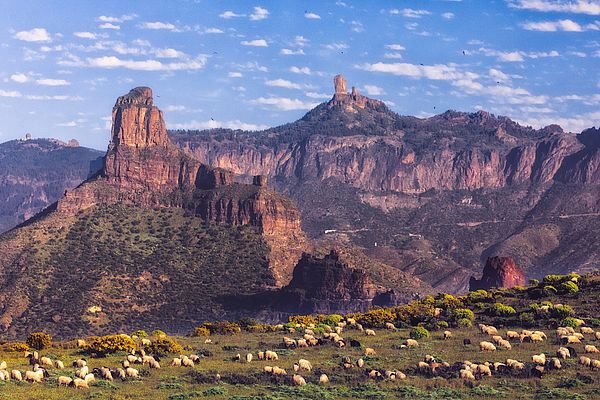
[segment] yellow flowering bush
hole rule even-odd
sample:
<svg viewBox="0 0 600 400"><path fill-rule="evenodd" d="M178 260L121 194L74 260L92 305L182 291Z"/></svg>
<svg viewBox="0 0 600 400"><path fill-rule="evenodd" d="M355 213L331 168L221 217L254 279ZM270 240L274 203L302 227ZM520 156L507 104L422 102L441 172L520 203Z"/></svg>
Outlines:
<svg viewBox="0 0 600 400"><path fill-rule="evenodd" d="M136 344L130 336L122 334L118 334L114 335L108 335L100 337L93 337L89 338L89 343L86 350L91 353L106 354L114 353L119 351L130 352L136 349Z"/></svg>

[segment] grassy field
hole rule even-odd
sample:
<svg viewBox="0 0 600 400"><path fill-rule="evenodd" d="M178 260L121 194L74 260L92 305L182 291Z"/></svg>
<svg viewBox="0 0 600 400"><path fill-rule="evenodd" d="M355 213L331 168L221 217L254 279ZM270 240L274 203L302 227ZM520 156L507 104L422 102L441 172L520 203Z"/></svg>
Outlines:
<svg viewBox="0 0 600 400"><path fill-rule="evenodd" d="M142 374L139 380L96 381L89 389L78 389L57 386L56 380L59 375L73 376L75 369L70 367L72 361L83 356L76 348L63 349L64 344L57 344L39 354L62 360L68 367L62 371L49 368L50 377L41 384L35 384L10 381L0 385L0 398L16 399L162 399L179 400L196 398L237 399L392 399L400 398L445 399L513 398L518 399L600 399L600 371L593 371L578 365L576 359L567 360L562 370L549 372L541 378L519 378L506 375L496 375L468 384L457 378L450 379L425 377L416 373L415 366L427 353L450 363L466 360L475 362L504 361L509 358L530 362L531 355L543 352L553 356L559 346L554 340L554 332L546 330L549 340L542 344L513 342L513 350L481 353L477 344L486 337L475 328L453 330L453 339L443 341L442 332L433 332L430 338L419 340L420 346L414 349L401 349L400 345L408 336L409 330L376 330L376 336L367 336L355 329L344 329L343 338L359 340L363 348L337 348L331 342L310 348L287 350L279 349L284 335L297 337L301 335L281 332L261 333L244 332L230 336L216 335L211 336L212 343L205 344L202 337L181 337L176 339L186 346L185 354L205 354L194 369L169 366L174 354L163 357L160 370L136 365ZM301 358L309 360L314 368L312 372L299 372L309 384L301 387L292 385L293 364ZM407 380L387 380L377 381L368 378L367 372L374 368L382 370L396 369L407 373ZM30 368L22 353L2 350L0 358L8 363L8 369L26 370ZM104 358L87 358L90 369L102 366L117 367L126 354L120 353ZM256 361L257 350L275 349L280 357L278 361ZM354 362L362 356L366 362L363 368L342 369L341 356L350 356ZM277 365L288 370L288 377L274 377L262 372L264 365ZM254 361L249 363L234 360L238 352L244 356L249 352L254 353ZM326 373L331 382L324 386L318 384L320 373ZM371 347L377 352L377 356L363 357L364 347ZM474 342L471 346L464 346L462 340L467 337ZM574 346L578 353L583 354L583 344ZM589 343L600 343L588 334ZM218 373L221 377L220 381L215 380Z"/></svg>

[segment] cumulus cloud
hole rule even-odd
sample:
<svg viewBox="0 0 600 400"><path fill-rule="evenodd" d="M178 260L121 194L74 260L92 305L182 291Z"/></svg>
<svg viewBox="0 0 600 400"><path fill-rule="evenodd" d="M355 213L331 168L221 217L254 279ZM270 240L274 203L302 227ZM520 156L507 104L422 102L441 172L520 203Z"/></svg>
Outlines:
<svg viewBox="0 0 600 400"><path fill-rule="evenodd" d="M182 123L178 123L172 124L173 128L178 129L207 129L224 128L236 130L245 130L252 131L263 130L269 128L269 126L260 124L255 124L243 122L239 120L224 121L220 121L212 119L207 121L201 121L193 120L188 122Z"/></svg>
<svg viewBox="0 0 600 400"><path fill-rule="evenodd" d="M158 49L154 50L154 54L159 58L180 58L185 56L185 53L182 52L172 48L166 48L162 49Z"/></svg>
<svg viewBox="0 0 600 400"><path fill-rule="evenodd" d="M578 23L568 19L563 20L554 21L532 22L527 22L522 25L524 29L533 31L550 32L562 31L569 32L581 32L585 29Z"/></svg>
<svg viewBox="0 0 600 400"><path fill-rule="evenodd" d="M419 9L418 9L405 8L401 10L397 9L392 9L388 12L393 15L401 15L408 18L420 18L425 15L430 15L431 13L430 11Z"/></svg>
<svg viewBox="0 0 600 400"><path fill-rule="evenodd" d="M268 80L265 82L267 86L280 87L290 89L301 89L302 85L283 79L276 79L274 80Z"/></svg>
<svg viewBox="0 0 600 400"><path fill-rule="evenodd" d="M14 36L16 39L28 42L49 42L52 40L50 35L45 28L34 28L28 31L21 31L17 32Z"/></svg>
<svg viewBox="0 0 600 400"><path fill-rule="evenodd" d="M119 17L105 16L103 15L99 17L98 16L98 20L102 22L113 23L120 23L131 20L135 19L137 16L136 14L125 14L127 15L122 15Z"/></svg>
<svg viewBox="0 0 600 400"><path fill-rule="evenodd" d="M335 51L339 51L347 49L349 47L347 44L343 43L330 43L330 44L323 45L326 49Z"/></svg>
<svg viewBox="0 0 600 400"><path fill-rule="evenodd" d="M121 26L110 23L106 23L99 25L100 30L101 29L105 29L120 30L120 27Z"/></svg>
<svg viewBox="0 0 600 400"><path fill-rule="evenodd" d="M228 10L219 15L219 17L225 19L229 19L237 17L243 17L246 15L242 14L238 14L232 11Z"/></svg>
<svg viewBox="0 0 600 400"><path fill-rule="evenodd" d="M473 79L477 75L470 73L464 73L457 70L455 66L443 64L433 65L418 65L407 63L389 63L377 62L379 63L357 65L358 68L367 71L389 73L394 75L411 77L412 78L425 78L435 80L451 80L465 78Z"/></svg>
<svg viewBox="0 0 600 400"><path fill-rule="evenodd" d="M492 68L490 69L489 70L489 76L498 81L506 81L510 80L510 76L501 71L497 69Z"/></svg>
<svg viewBox="0 0 600 400"><path fill-rule="evenodd" d="M331 95L326 93L308 92L306 94L307 97L317 99L330 99L331 97Z"/></svg>
<svg viewBox="0 0 600 400"><path fill-rule="evenodd" d="M20 92L16 91L9 91L1 90L0 88L0 97L4 97L15 98L21 97L22 95Z"/></svg>
<svg viewBox="0 0 600 400"><path fill-rule="evenodd" d="M211 28L205 28L202 32L202 33L209 34L219 34L224 33L224 31L218 28L213 27Z"/></svg>
<svg viewBox="0 0 600 400"><path fill-rule="evenodd" d="M170 23L158 21L154 21L156 22L145 22L138 25L141 29L158 30L168 30L173 31L177 30L176 26Z"/></svg>
<svg viewBox="0 0 600 400"><path fill-rule="evenodd" d="M401 53L397 52L389 52L384 54L384 58L393 59L401 59L403 58Z"/></svg>
<svg viewBox="0 0 600 400"><path fill-rule="evenodd" d="M268 18L269 14L269 11L265 8L257 6L258 7L254 7L254 12L249 16L250 20L256 21L261 20Z"/></svg>
<svg viewBox="0 0 600 400"><path fill-rule="evenodd" d="M315 13L311 12L306 12L304 15L305 18L310 19L321 19L321 16Z"/></svg>
<svg viewBox="0 0 600 400"><path fill-rule="evenodd" d="M311 71L309 67L301 67L293 66L288 70L293 73L300 74L311 75Z"/></svg>
<svg viewBox="0 0 600 400"><path fill-rule="evenodd" d="M385 45L385 48L392 50L398 51L403 50L405 50L405 47L399 44L387 44L389 45Z"/></svg>
<svg viewBox="0 0 600 400"><path fill-rule="evenodd" d="M201 69L205 66L207 59L206 55L201 55L193 59L184 60L180 62L164 63L160 61L151 59L145 60L139 60L123 59L113 56L107 56L92 58L88 58L85 62L79 61L61 63L64 65L90 67L111 69L118 68L124 68L132 70L147 71L169 71L192 70L197 70Z"/></svg>
<svg viewBox="0 0 600 400"><path fill-rule="evenodd" d="M56 124L57 126L62 127L74 127L78 126L77 122L75 121L70 121L68 122L60 123Z"/></svg>
<svg viewBox="0 0 600 400"><path fill-rule="evenodd" d="M499 51L483 47L477 50L473 51L466 51L466 54L470 54L481 53L487 56L493 57L497 57L498 61L507 62L521 62L525 60L525 58L531 58L533 59L551 57L556 57L561 56L559 52L555 50L547 51L529 52L519 51L520 50L512 51Z"/></svg>
<svg viewBox="0 0 600 400"><path fill-rule="evenodd" d="M441 16L445 19L450 20L454 18L455 17L454 13L450 12L446 12L441 14Z"/></svg>
<svg viewBox="0 0 600 400"><path fill-rule="evenodd" d="M262 47L268 47L268 44L266 40L262 39L255 39L253 40L247 41L245 40L240 42L241 44L245 46Z"/></svg>
<svg viewBox="0 0 600 400"><path fill-rule="evenodd" d="M281 49L280 54L285 55L305 55L303 49L294 50L286 48L282 48L284 49Z"/></svg>
<svg viewBox="0 0 600 400"><path fill-rule="evenodd" d="M542 12L560 12L593 15L600 15L600 3L595 0L514 0L509 0L508 5L514 8L525 9Z"/></svg>
<svg viewBox="0 0 600 400"><path fill-rule="evenodd" d="M254 104L270 106L276 109L284 111L304 110L311 109L317 106L319 104L313 102L287 98L281 97L260 97L257 99L251 100L251 103Z"/></svg>
<svg viewBox="0 0 600 400"><path fill-rule="evenodd" d="M29 80L28 76L22 73L18 73L16 74L12 74L10 77L11 80L18 83L24 83L28 81Z"/></svg>
<svg viewBox="0 0 600 400"><path fill-rule="evenodd" d="M240 72L229 72L228 75L228 77L233 78L239 78L243 77L243 74Z"/></svg>
<svg viewBox="0 0 600 400"><path fill-rule="evenodd" d="M376 95L381 95L385 94L385 91L380 87L373 85L364 85L365 92L369 95L375 96Z"/></svg>
<svg viewBox="0 0 600 400"><path fill-rule="evenodd" d="M95 39L97 38L96 34L95 34L91 32L74 32L73 35L80 38L89 39Z"/></svg>
<svg viewBox="0 0 600 400"><path fill-rule="evenodd" d="M37 79L36 82L38 85L47 86L67 86L71 83L67 81L62 79L50 79L44 78L46 79Z"/></svg>

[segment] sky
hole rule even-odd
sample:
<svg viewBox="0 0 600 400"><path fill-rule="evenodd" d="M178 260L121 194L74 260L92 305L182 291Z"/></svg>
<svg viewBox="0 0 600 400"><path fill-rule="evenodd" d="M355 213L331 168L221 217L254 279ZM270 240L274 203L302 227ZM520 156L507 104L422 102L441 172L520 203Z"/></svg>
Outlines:
<svg viewBox="0 0 600 400"><path fill-rule="evenodd" d="M110 138L110 114L117 97L137 86L152 86L156 103L164 112L168 129L202 129L218 127L255 130L294 121L333 95L333 75L341 73L363 94L383 101L398 114L427 117L450 109L471 112L482 109L537 128L554 123L573 133L600 124L600 0L551 0L307 1L231 1L183 0L155 1L3 0L0 29L0 142L25 136L77 139L82 145L104 150Z"/></svg>

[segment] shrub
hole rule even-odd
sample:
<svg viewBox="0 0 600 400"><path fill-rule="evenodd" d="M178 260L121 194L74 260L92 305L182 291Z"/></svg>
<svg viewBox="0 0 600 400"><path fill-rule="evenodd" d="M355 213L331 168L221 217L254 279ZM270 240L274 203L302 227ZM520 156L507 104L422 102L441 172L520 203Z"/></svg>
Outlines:
<svg viewBox="0 0 600 400"><path fill-rule="evenodd" d="M420 339L425 338L429 338L430 334L428 330L423 327L421 327L417 326L412 329L409 334L410 338L417 340Z"/></svg>
<svg viewBox="0 0 600 400"><path fill-rule="evenodd" d="M450 294L441 293L436 297L436 301L435 304L439 307L447 310L448 309L459 308L464 306L462 302L458 299Z"/></svg>
<svg viewBox="0 0 600 400"><path fill-rule="evenodd" d="M532 286L538 286L540 282L538 279L530 279L529 281L529 285Z"/></svg>
<svg viewBox="0 0 600 400"><path fill-rule="evenodd" d="M168 336L161 336L152 341L149 347L149 350L155 353L179 353L183 352L183 347L177 342L172 338Z"/></svg>
<svg viewBox="0 0 600 400"><path fill-rule="evenodd" d="M576 328L580 326L581 324L580 320L577 319L572 317L565 317L560 323L561 326L568 327Z"/></svg>
<svg viewBox="0 0 600 400"><path fill-rule="evenodd" d="M48 347L52 344L52 336L48 334L41 332L35 332L30 334L26 340L26 344L30 347L35 349L40 350L44 349Z"/></svg>
<svg viewBox="0 0 600 400"><path fill-rule="evenodd" d="M535 323L535 315L532 313L528 312L524 312L520 314L519 318L522 325L527 326L533 326Z"/></svg>
<svg viewBox="0 0 600 400"><path fill-rule="evenodd" d="M202 326L200 327L196 327L194 331L195 336L209 336L210 334L210 330L207 328Z"/></svg>
<svg viewBox="0 0 600 400"><path fill-rule="evenodd" d="M92 337L88 339L89 341L86 350L91 353L102 355L118 352L119 351L130 352L136 349L136 344L131 337L123 334L119 334L115 335L108 335L100 337Z"/></svg>
<svg viewBox="0 0 600 400"><path fill-rule="evenodd" d="M567 281L562 283L559 285L559 290L564 293L574 294L579 292L579 288L577 284L575 282L571 281Z"/></svg>
<svg viewBox="0 0 600 400"><path fill-rule="evenodd" d="M469 328L473 326L473 322L469 319L463 318L458 320L457 321L458 328L459 327Z"/></svg>
<svg viewBox="0 0 600 400"><path fill-rule="evenodd" d="M543 278L543 282L546 284L552 285L557 284L561 282L565 279L565 276L561 275L548 275Z"/></svg>
<svg viewBox="0 0 600 400"><path fill-rule="evenodd" d="M201 325L200 324L200 328L204 328L208 329L211 335L215 334L230 335L238 333L241 331L240 326L236 323L228 321L218 321L216 322L206 322Z"/></svg>
<svg viewBox="0 0 600 400"><path fill-rule="evenodd" d="M240 328L244 329L250 326L254 326L259 324L258 323L254 318L249 317L245 317L241 319L236 323L240 326Z"/></svg>
<svg viewBox="0 0 600 400"><path fill-rule="evenodd" d="M513 307L496 302L489 310L491 315L503 317L504 316L510 316L516 314L516 310Z"/></svg>
<svg viewBox="0 0 600 400"><path fill-rule="evenodd" d="M246 327L245 330L249 332L258 333L273 332L277 331L277 329L274 325L264 324L257 324L255 325L251 325Z"/></svg>
<svg viewBox="0 0 600 400"><path fill-rule="evenodd" d="M448 322L444 321L440 321L436 323L436 328L439 329L445 329L449 327L449 326Z"/></svg>
<svg viewBox="0 0 600 400"><path fill-rule="evenodd" d="M467 297L469 301L476 302L484 301L491 298L491 295L487 293L487 291L486 291L482 289L472 292L468 293Z"/></svg>
<svg viewBox="0 0 600 400"><path fill-rule="evenodd" d="M321 314L317 316L317 322L321 324L329 325L330 326L334 326L336 325L344 319L343 316L337 314L323 315Z"/></svg>
<svg viewBox="0 0 600 400"><path fill-rule="evenodd" d="M165 332L161 330L157 329L152 332L152 336L156 337L160 337L167 336Z"/></svg>
<svg viewBox="0 0 600 400"><path fill-rule="evenodd" d="M469 309L461 308L457 309L454 309L452 313L453 319L457 320L462 319L467 319L471 321L474 321L475 317L475 315L473 311Z"/></svg>
<svg viewBox="0 0 600 400"><path fill-rule="evenodd" d="M315 325L317 324L317 320L314 316L310 315L298 315L294 316L290 316L289 318L289 322L293 324L298 324L304 326Z"/></svg>
<svg viewBox="0 0 600 400"><path fill-rule="evenodd" d="M364 313L354 314L354 319L355 317L357 323L359 323L367 327L382 327L387 322L392 322L395 320L396 316L390 309L386 308L377 308Z"/></svg>
<svg viewBox="0 0 600 400"><path fill-rule="evenodd" d="M419 301L414 301L408 304L399 306L393 309L393 312L396 316L396 321L413 325L417 325L417 324L430 321L435 315L435 307L431 304L426 303Z"/></svg>
<svg viewBox="0 0 600 400"><path fill-rule="evenodd" d="M557 294L558 291L557 290L554 286L551 285L547 285L543 287L543 291L544 295L548 296Z"/></svg>
<svg viewBox="0 0 600 400"><path fill-rule="evenodd" d="M552 315L556 318L562 318L571 317L575 316L575 312L573 308L571 306L567 305L563 305L561 306L555 307L551 309Z"/></svg>
<svg viewBox="0 0 600 400"><path fill-rule="evenodd" d="M131 336L136 336L140 338L147 338L148 336L147 332L144 330L137 330L133 332L132 332Z"/></svg>
<svg viewBox="0 0 600 400"><path fill-rule="evenodd" d="M30 347L25 343L19 342L15 343L12 343L9 348L10 351L17 352L24 352L29 351Z"/></svg>

